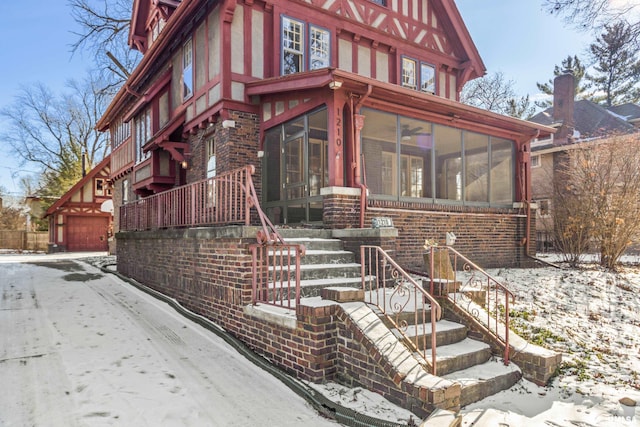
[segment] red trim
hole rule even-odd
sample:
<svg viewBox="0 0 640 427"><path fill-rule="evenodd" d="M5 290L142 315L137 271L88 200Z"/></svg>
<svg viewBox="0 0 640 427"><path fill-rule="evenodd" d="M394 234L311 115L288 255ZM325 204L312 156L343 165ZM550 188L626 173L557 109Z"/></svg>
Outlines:
<svg viewBox="0 0 640 427"><path fill-rule="evenodd" d="M92 180L100 172L104 169L109 167L110 163L110 157L107 156L72 187L61 197L49 207L43 216L43 218L53 214L67 202L77 192L87 183ZM104 176L107 178L109 174L107 172Z"/></svg>

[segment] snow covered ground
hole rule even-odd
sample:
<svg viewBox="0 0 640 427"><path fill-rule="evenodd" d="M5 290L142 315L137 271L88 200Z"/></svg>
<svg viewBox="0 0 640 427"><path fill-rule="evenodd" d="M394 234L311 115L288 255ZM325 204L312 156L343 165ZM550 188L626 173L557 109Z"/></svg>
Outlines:
<svg viewBox="0 0 640 427"><path fill-rule="evenodd" d="M208 331L180 317L173 309L115 278L81 262L62 259L58 268L41 263L42 255L0 255L0 288L3 294L0 304L0 375L5 391L0 397L0 426L41 425L45 426L88 425L135 425L310 425L337 425L321 417L281 383L250 363ZM579 268L497 269L488 271L511 288L518 297L512 311L512 327L521 335L538 344L563 353L563 367L548 387L539 387L524 380L511 389L462 409L464 426L640 426L640 407L629 405L640 400L640 258L625 260L630 264L618 273L607 272L590 263ZM362 413L395 421L406 420L410 414L363 389L349 389L332 383L316 387L328 397Z"/></svg>
<svg viewBox="0 0 640 427"><path fill-rule="evenodd" d="M309 405L282 382L249 361L212 332L182 317L171 307L113 276L74 259L71 253L59 256L33 255L0 255L0 385L0 426L154 426L336 426L335 422L323 418Z"/></svg>

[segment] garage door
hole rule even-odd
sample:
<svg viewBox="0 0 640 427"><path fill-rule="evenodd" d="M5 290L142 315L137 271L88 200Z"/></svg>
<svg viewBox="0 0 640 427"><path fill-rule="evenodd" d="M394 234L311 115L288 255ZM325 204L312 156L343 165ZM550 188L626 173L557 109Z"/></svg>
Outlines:
<svg viewBox="0 0 640 427"><path fill-rule="evenodd" d="M107 233L108 223L108 218L102 217L77 217L69 216L67 223L67 251L108 251Z"/></svg>

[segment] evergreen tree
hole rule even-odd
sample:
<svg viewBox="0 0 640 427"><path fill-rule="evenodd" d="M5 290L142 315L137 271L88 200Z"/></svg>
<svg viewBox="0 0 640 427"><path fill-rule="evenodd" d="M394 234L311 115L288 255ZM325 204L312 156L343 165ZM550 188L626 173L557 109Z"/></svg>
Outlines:
<svg viewBox="0 0 640 427"><path fill-rule="evenodd" d="M594 63L595 74L586 74L586 79L592 82L596 93L594 99L608 106L628 102L637 103L640 99L640 61L638 57L638 52L633 45L633 35L629 26L620 21L611 25L605 25L605 32L596 38L596 42L590 45L590 56Z"/></svg>
<svg viewBox="0 0 640 427"><path fill-rule="evenodd" d="M586 72L585 67L576 55L572 56L570 55L562 61L560 66L556 65L554 68L554 77L564 74L569 71L574 75L575 81L575 95L576 99L589 99L589 95L587 91L591 85L587 84L584 84L583 80ZM536 83L539 90L546 95L553 96L554 88L553 79L549 79L549 81L545 83ZM552 106L552 99L541 101L536 101L536 106L545 109Z"/></svg>

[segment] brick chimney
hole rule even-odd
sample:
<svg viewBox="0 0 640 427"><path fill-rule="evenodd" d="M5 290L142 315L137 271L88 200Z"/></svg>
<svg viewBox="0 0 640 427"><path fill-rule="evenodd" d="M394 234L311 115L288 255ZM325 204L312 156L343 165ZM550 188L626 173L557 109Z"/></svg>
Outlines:
<svg viewBox="0 0 640 427"><path fill-rule="evenodd" d="M559 145L571 142L574 131L574 109L575 87L575 78L571 71L565 71L564 74L557 76L554 80L553 109L553 116L554 126L559 126L558 130L554 136L554 143Z"/></svg>

